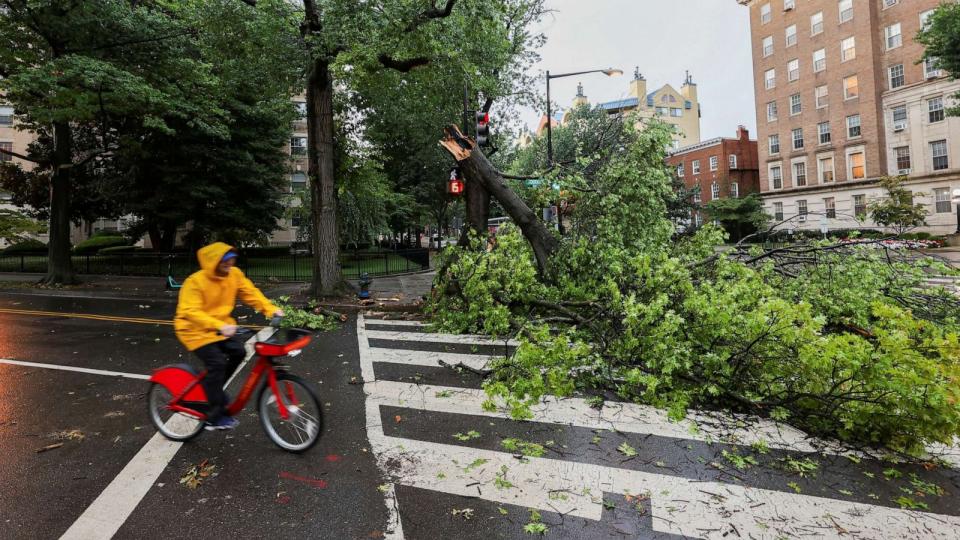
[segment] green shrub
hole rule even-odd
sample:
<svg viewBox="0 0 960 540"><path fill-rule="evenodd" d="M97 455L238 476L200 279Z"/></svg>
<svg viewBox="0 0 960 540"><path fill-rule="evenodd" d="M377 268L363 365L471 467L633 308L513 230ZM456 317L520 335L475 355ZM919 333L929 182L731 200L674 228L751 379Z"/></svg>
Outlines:
<svg viewBox="0 0 960 540"><path fill-rule="evenodd" d="M136 246L124 245L122 246L115 246L103 248L96 252L100 255L105 255L121 253L128 253L144 251L140 247Z"/></svg>
<svg viewBox="0 0 960 540"><path fill-rule="evenodd" d="M27 239L9 246L3 250L3 253L8 255L13 254L46 254L48 250L47 245L37 240L31 239Z"/></svg>
<svg viewBox="0 0 960 540"><path fill-rule="evenodd" d="M122 236L96 236L90 238L75 245L73 249L75 254L95 254L104 248L118 246L124 246L129 245L129 240Z"/></svg>

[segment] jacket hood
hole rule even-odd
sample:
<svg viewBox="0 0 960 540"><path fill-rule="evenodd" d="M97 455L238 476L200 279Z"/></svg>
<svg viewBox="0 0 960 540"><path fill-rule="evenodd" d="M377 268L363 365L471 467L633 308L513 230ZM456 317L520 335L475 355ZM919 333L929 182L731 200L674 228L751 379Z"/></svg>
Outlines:
<svg viewBox="0 0 960 540"><path fill-rule="evenodd" d="M201 269L209 278L220 279L221 277L216 274L216 267L227 252L235 249L231 246L222 242L216 242L202 248L197 252L197 256Z"/></svg>

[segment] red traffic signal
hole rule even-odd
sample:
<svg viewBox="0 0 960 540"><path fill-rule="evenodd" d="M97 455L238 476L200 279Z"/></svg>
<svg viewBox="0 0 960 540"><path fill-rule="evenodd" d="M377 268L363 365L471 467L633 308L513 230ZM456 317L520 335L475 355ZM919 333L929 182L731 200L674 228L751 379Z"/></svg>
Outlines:
<svg viewBox="0 0 960 540"><path fill-rule="evenodd" d="M478 146L487 146L490 141L490 129L489 125L490 121L490 117L489 112L477 111L475 117L476 122L475 125L477 138L476 138Z"/></svg>

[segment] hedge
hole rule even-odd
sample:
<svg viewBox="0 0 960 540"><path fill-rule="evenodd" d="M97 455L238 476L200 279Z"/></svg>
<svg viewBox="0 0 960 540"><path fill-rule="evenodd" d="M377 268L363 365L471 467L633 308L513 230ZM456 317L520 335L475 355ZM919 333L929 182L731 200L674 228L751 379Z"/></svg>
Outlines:
<svg viewBox="0 0 960 540"><path fill-rule="evenodd" d="M37 240L31 239L27 239L9 246L3 250L3 254L46 254L48 251L47 245Z"/></svg>
<svg viewBox="0 0 960 540"><path fill-rule="evenodd" d="M74 246L73 250L75 254L93 254L98 252L104 248L118 246L125 246L129 245L129 240L121 236L101 236L97 237L92 237L79 243Z"/></svg>

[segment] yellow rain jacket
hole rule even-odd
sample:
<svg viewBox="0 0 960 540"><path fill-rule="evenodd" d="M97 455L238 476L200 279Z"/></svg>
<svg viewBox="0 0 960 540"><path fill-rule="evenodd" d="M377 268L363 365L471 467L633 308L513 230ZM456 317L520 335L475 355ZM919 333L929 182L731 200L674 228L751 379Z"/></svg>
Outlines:
<svg viewBox="0 0 960 540"><path fill-rule="evenodd" d="M197 255L201 269L187 278L181 287L174 323L177 337L191 352L205 345L227 339L216 332L224 325L235 325L236 321L230 316L238 299L270 318L279 309L267 299L243 273L240 269L233 267L227 276L217 276L216 268L225 254L234 248L222 242L217 242L200 249Z"/></svg>

